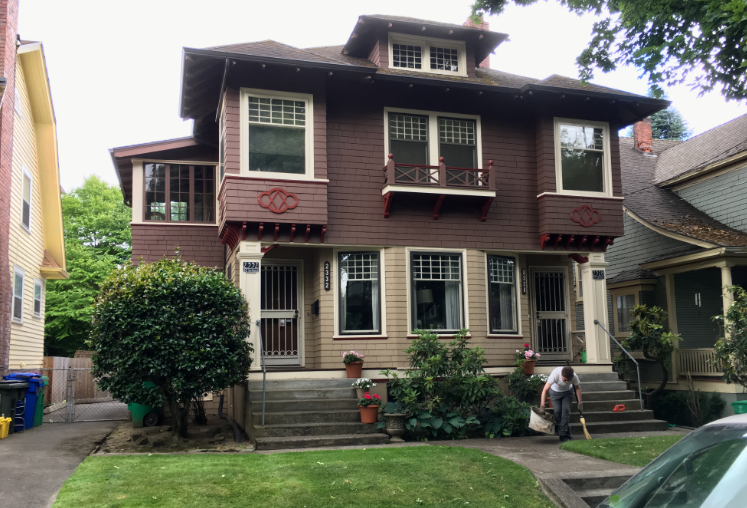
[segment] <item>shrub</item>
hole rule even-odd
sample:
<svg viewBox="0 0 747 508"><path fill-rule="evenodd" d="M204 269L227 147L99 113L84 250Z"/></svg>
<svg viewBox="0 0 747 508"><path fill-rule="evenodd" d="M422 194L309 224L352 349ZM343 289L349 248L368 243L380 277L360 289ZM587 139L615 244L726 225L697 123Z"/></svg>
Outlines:
<svg viewBox="0 0 747 508"><path fill-rule="evenodd" d="M154 263L135 266L128 263L104 281L94 308L90 346L93 350L93 373L101 389L123 402L133 402L153 406L168 405L175 419L174 432L186 438L190 402L208 393L232 386L245 380L250 369L252 347L246 340L249 334L249 320L246 303L239 289L217 271L177 259L161 259Z"/></svg>
<svg viewBox="0 0 747 508"><path fill-rule="evenodd" d="M497 437L512 437L528 435L531 431L528 426L530 417L530 404L521 401L514 397L499 397L496 401L495 405L488 410L488 415L480 419L484 426L485 436L490 438Z"/></svg>
<svg viewBox="0 0 747 508"><path fill-rule="evenodd" d="M664 391L657 395L653 401L654 418L664 420L671 424L693 427L706 424L720 418L725 408L725 402L718 393L710 393L696 392L702 412L702 422L697 422L697 415L693 415L688 404L688 392L684 391Z"/></svg>
<svg viewBox="0 0 747 508"><path fill-rule="evenodd" d="M725 335L716 342L715 346L718 366L723 373L723 379L728 383L736 383L747 389L747 291L738 286L731 286L724 289L733 293L734 301L726 312L726 321L723 316L716 316L712 318L721 325Z"/></svg>
<svg viewBox="0 0 747 508"><path fill-rule="evenodd" d="M539 374L528 376L524 375L523 366L520 364L510 375L506 377L506 381L509 387L509 392L521 402L532 403L538 394L539 390L547 381L547 376Z"/></svg>

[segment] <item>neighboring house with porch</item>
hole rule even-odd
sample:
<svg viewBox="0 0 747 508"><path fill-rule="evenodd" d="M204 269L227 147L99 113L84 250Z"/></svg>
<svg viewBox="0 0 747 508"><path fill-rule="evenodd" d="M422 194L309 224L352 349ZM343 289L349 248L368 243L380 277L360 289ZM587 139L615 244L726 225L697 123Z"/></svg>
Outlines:
<svg viewBox="0 0 747 508"><path fill-rule="evenodd" d="M650 120L634 124L634 138L620 138L620 157L625 210L624 221L625 235L607 250L607 287L611 296L610 319L613 334L620 341L629 334L630 309L639 304L656 305L668 311L669 328L683 337L673 359L668 389L687 390L685 378L688 371L695 380L695 387L705 392L718 392L728 402L747 398L741 387L720 381L721 374L713 363L715 342L720 336L719 326L712 319L731 304L731 294L721 290L725 286L736 285L747 286L747 128L747 114L685 141L652 140ZM660 370L656 367L645 366L643 384L656 385Z"/></svg>
<svg viewBox="0 0 747 508"><path fill-rule="evenodd" d="M300 49L272 41L184 50L180 116L195 120L192 137L111 149L126 204L132 207L133 262L152 262L177 250L183 259L219 268L244 291L253 324L250 339L259 357L261 331L272 387L289 389L323 383L331 391L346 388L341 352L352 349L365 354L364 376L380 379L379 370L408 368L406 350L418 328L431 330L447 341L462 328L470 329L470 344L486 349L487 372L501 377L513 369L515 351L528 341L542 356L537 370L549 373L553 367L573 361L582 376L598 376L600 390L616 391L598 402L599 411L611 409L614 396L631 398L612 377L609 339L592 321L608 324L605 250L624 232L618 130L668 106L667 102L553 75L543 81L490 69L489 57L507 37L481 26L465 26L390 16L361 16L344 46ZM582 323L573 311L573 258L587 291ZM275 429L257 429L256 437L283 436L285 391L267 399L277 400ZM255 384L256 371L250 378L246 427L251 436ZM589 363L581 366L577 352L585 344Z"/></svg>

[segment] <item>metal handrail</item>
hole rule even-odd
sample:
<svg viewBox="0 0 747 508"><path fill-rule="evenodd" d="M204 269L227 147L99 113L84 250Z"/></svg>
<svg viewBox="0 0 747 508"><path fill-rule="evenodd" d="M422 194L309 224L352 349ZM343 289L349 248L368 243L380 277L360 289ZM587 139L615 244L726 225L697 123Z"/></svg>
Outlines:
<svg viewBox="0 0 747 508"><path fill-rule="evenodd" d="M638 386L640 406L642 411L644 410L644 405L642 395L639 364L633 357L615 338L599 321L595 319L594 323L604 330L604 331L617 345L628 357L631 360L635 363L637 371Z"/></svg>
<svg viewBox="0 0 747 508"><path fill-rule="evenodd" d="M256 323L258 329L260 341L260 352L261 364L263 372L263 386L262 393L263 397L262 410L262 426L266 425L265 424L265 418L266 396L266 370L263 339L261 329L261 320L257 320Z"/></svg>

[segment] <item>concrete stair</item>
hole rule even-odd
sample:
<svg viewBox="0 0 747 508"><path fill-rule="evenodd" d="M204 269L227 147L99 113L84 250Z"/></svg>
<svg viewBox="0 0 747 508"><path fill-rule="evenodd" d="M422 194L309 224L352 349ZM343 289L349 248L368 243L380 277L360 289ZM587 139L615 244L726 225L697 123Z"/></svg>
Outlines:
<svg viewBox="0 0 747 508"><path fill-rule="evenodd" d="M595 507L604 500L616 489L623 485L630 477L630 475L611 475L607 476L597 476L582 478L565 479L563 480L581 499L587 503L589 507Z"/></svg>
<svg viewBox="0 0 747 508"><path fill-rule="evenodd" d="M252 381L249 384L250 399L252 403L252 418L257 449L262 450L338 446L383 444L388 442L389 437L377 431L376 424L361 424L357 402L356 392L351 386L353 379L294 379L268 381L266 385L265 402L265 426L262 425L262 382Z"/></svg>

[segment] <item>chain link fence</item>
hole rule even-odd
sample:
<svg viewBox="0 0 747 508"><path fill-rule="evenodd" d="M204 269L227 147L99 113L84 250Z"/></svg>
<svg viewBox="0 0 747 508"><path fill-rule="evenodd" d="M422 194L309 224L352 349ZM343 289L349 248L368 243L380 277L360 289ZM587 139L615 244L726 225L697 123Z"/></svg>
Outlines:
<svg viewBox="0 0 747 508"><path fill-rule="evenodd" d="M131 416L126 404L113 399L109 393L98 389L98 385L93 377L91 368L70 368L15 369L10 372L32 372L47 376L50 384L46 387L45 397L43 423L52 423L121 420L128 420Z"/></svg>

